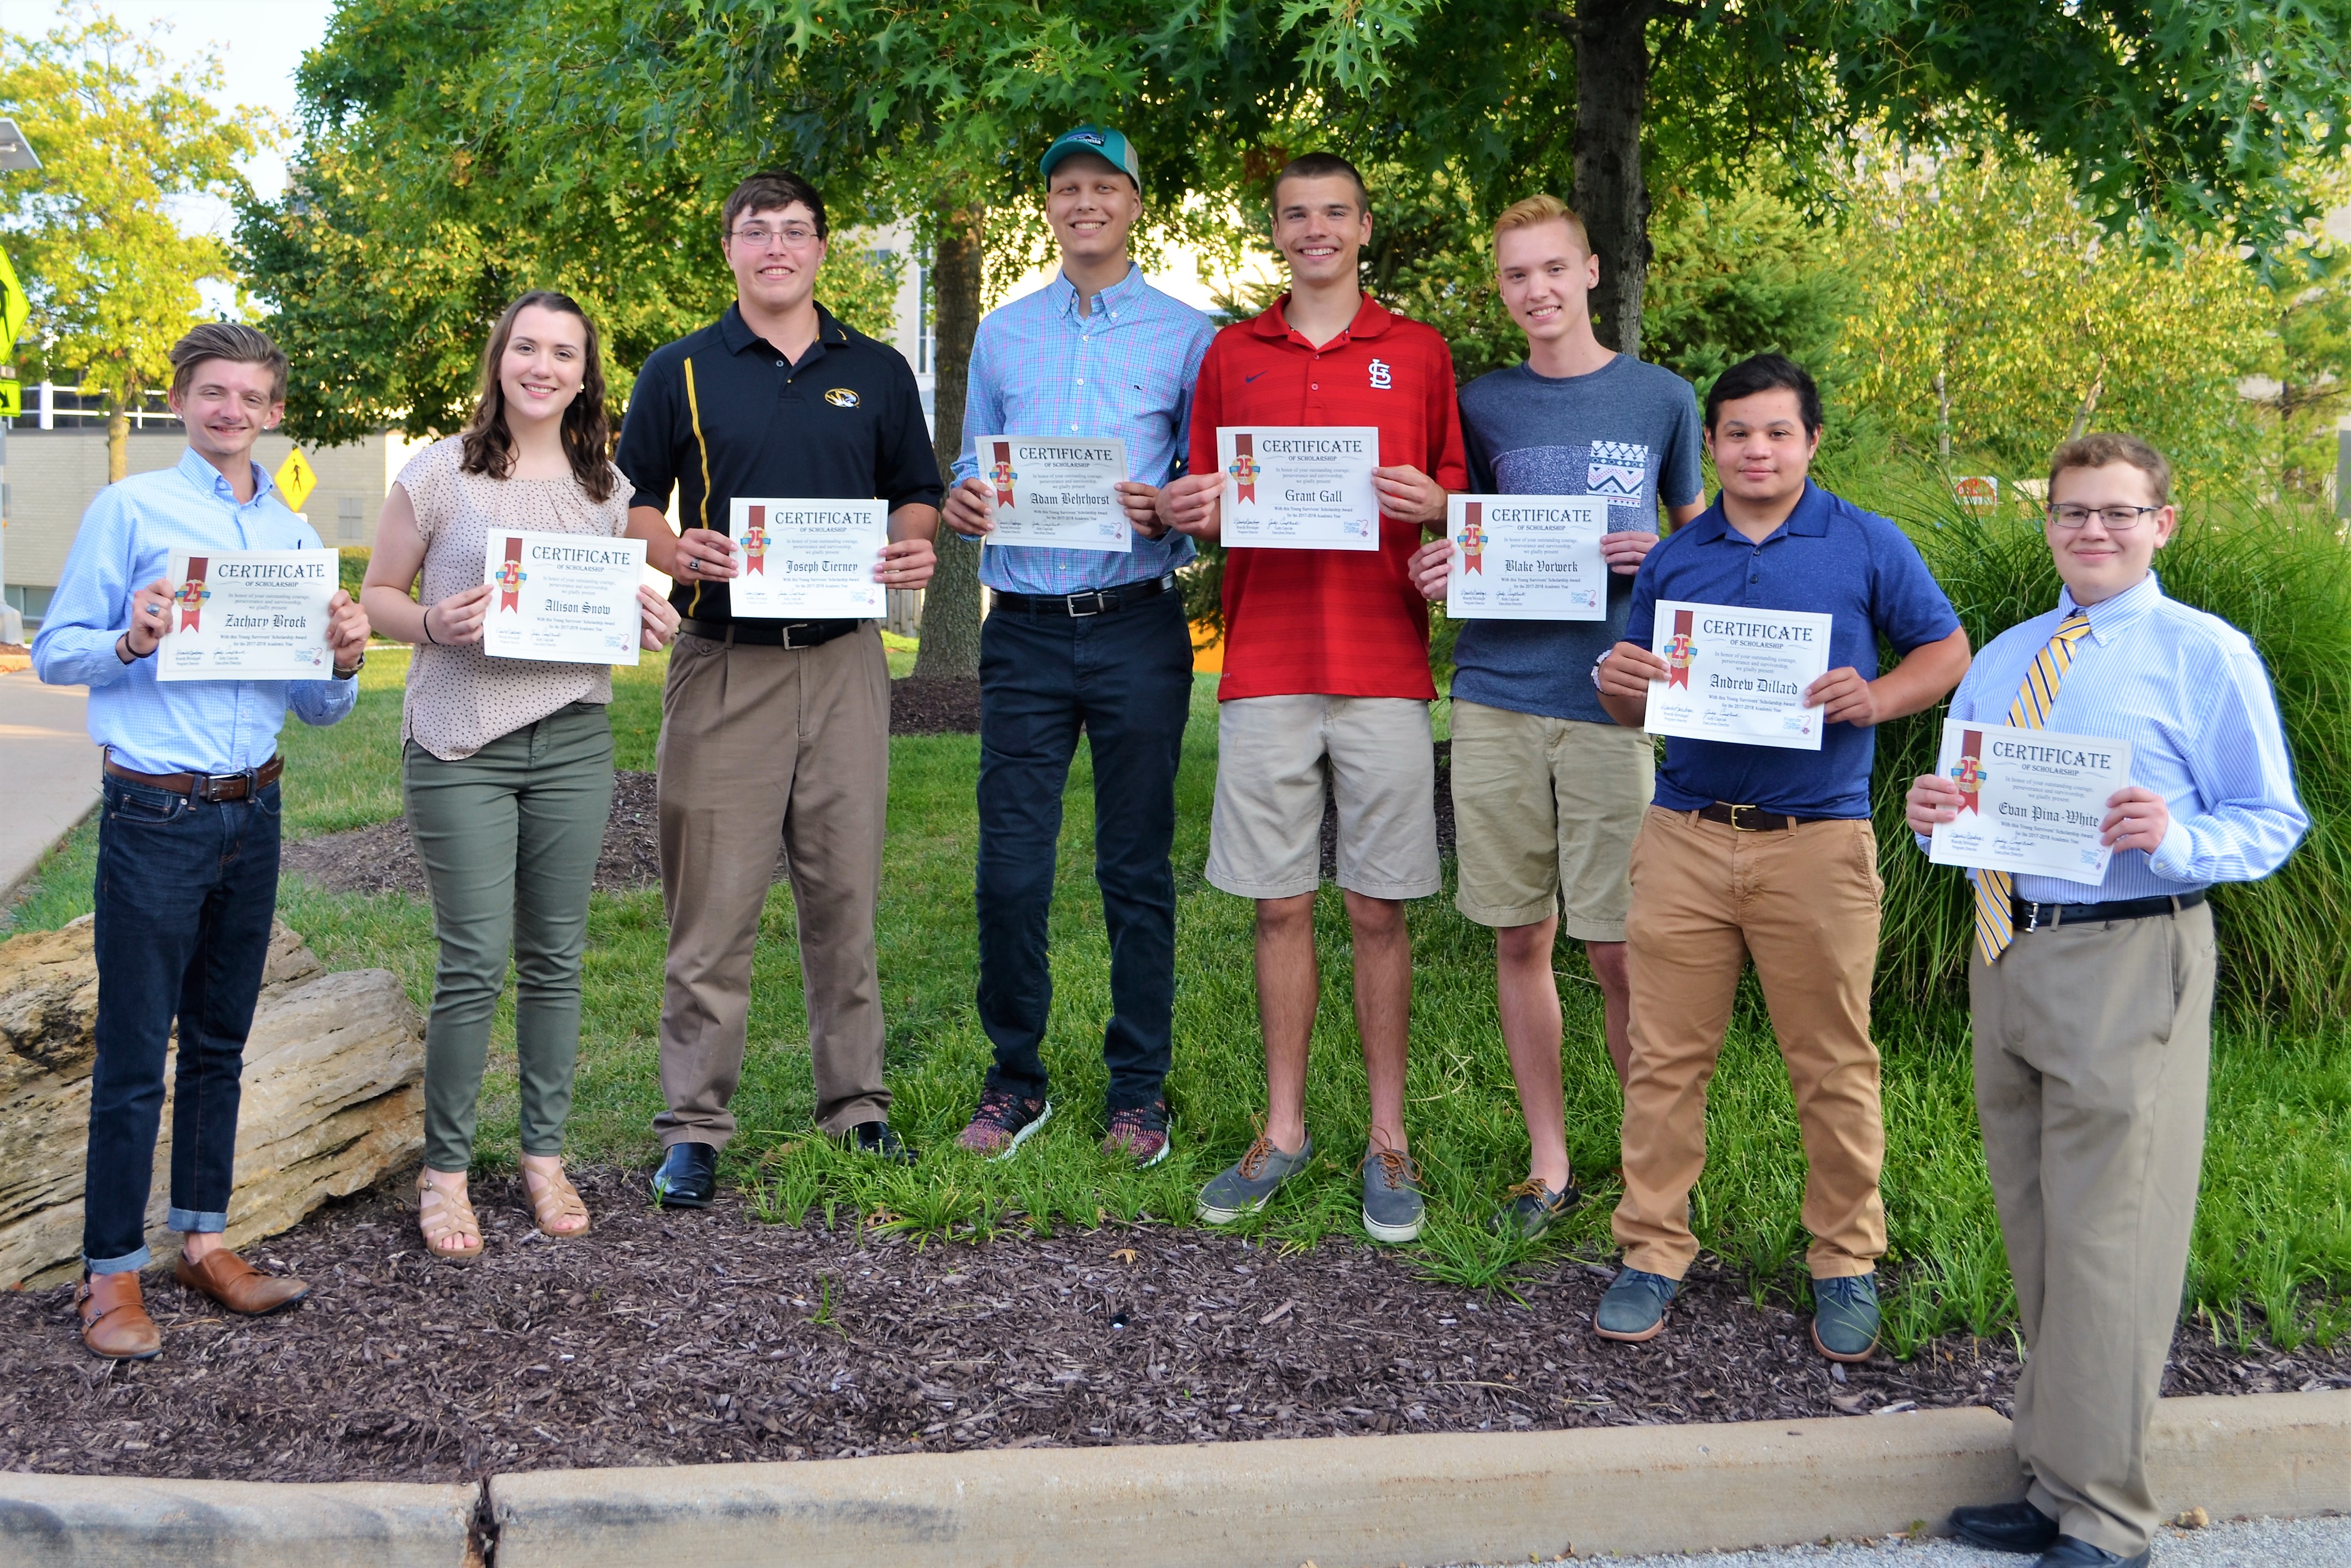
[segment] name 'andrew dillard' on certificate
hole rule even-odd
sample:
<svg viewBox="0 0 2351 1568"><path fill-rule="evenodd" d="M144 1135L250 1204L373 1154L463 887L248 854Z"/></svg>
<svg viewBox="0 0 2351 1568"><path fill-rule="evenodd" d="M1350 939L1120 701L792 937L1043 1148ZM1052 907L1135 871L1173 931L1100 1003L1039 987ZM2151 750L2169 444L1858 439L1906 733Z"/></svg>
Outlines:
<svg viewBox="0 0 2351 1568"><path fill-rule="evenodd" d="M1803 706L1802 694L1826 670L1833 617L1824 613L1782 611L1660 600L1656 603L1653 649L1667 664L1667 678L1649 682L1646 727L1650 733L1729 742L1817 751L1823 743L1823 710Z"/></svg>
<svg viewBox="0 0 2351 1568"><path fill-rule="evenodd" d="M333 673L327 642L328 604L339 587L339 558L335 551L313 550L192 553L175 550L169 556L165 576L172 602L156 665L157 680L327 679Z"/></svg>
<svg viewBox="0 0 2351 1568"><path fill-rule="evenodd" d="M794 620L880 618L886 613L885 591L875 575L888 534L888 504L878 500L736 497L730 502L729 535L738 548L737 576L728 583L731 612L736 618Z"/></svg>
<svg viewBox="0 0 2351 1568"><path fill-rule="evenodd" d="M1945 721L1937 771L1958 784L1962 797L1956 821L1932 829L1928 857L1935 864L2035 875L2095 885L2103 881L2113 852L2100 841L2109 798L2130 784L2131 746L2127 742L2041 730L2014 729L1960 720Z"/></svg>
<svg viewBox="0 0 2351 1568"><path fill-rule="evenodd" d="M1218 427L1217 453L1224 479L1221 541L1226 546L1376 551L1380 545L1380 517L1372 471L1377 466L1379 432L1376 427Z"/></svg>
<svg viewBox="0 0 2351 1568"><path fill-rule="evenodd" d="M1607 569L1600 546L1607 524L1605 500L1587 497L1456 494L1447 500L1447 526L1454 554L1445 610L1449 618L1595 621L1606 618Z"/></svg>
<svg viewBox="0 0 2351 1568"><path fill-rule="evenodd" d="M483 650L487 657L632 666L638 664L643 622L636 589L643 580L644 542L641 539L493 529L486 539L486 578L496 589L483 628Z"/></svg>
<svg viewBox="0 0 2351 1568"><path fill-rule="evenodd" d="M1115 553L1132 552L1132 529L1113 487L1129 477L1123 440L1001 436L981 436L974 448L981 464L981 477L993 488L994 526L986 542L995 546L1076 548Z"/></svg>

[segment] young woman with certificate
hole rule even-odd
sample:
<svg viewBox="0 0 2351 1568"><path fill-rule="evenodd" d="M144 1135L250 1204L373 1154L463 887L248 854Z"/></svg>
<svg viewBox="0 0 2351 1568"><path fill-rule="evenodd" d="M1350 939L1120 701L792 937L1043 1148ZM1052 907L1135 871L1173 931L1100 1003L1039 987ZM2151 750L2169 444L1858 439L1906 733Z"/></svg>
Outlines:
<svg viewBox="0 0 2351 1568"><path fill-rule="evenodd" d="M381 634L420 646L410 669L402 720L403 782L408 820L433 898L440 952L427 1037L424 1170L420 1179L420 1225L427 1251L446 1261L471 1262L484 1244L465 1192L479 1089L511 940L517 975L516 1027L520 1087L522 1169L538 1230L553 1238L584 1235L590 1218L561 1167L562 1135L570 1103L589 896L611 798L609 665L486 656L481 643L497 585L484 582L486 540L505 532L620 539L626 526L629 491L612 464L597 333L580 307L566 296L537 290L514 302L497 323L485 354L476 409L465 432L425 448L408 463L387 496L362 596ZM651 587L637 591L643 649L664 648L677 628L677 612ZM408 595L422 572L422 604Z"/></svg>

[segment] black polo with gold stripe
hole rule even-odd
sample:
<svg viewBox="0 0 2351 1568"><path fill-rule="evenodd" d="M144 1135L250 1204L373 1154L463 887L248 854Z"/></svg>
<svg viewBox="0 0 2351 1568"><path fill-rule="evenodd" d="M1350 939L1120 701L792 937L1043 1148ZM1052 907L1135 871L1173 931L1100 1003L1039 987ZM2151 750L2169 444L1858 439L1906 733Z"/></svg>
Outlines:
<svg viewBox="0 0 2351 1568"><path fill-rule="evenodd" d="M755 334L732 303L716 323L655 350L639 375L627 408L615 461L632 487L631 504L666 511L674 490L681 525L726 532L731 500L737 495L884 500L892 506L940 504L943 491L913 371L896 349L843 326L819 305L819 336L796 364ZM670 596L681 613L701 622L731 619L726 584L679 582Z"/></svg>

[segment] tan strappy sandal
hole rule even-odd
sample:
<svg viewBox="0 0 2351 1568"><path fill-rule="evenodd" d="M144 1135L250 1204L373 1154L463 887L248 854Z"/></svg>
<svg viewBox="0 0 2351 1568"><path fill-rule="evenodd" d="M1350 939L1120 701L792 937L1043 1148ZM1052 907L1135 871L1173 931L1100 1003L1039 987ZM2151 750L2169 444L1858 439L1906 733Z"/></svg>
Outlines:
<svg viewBox="0 0 2351 1568"><path fill-rule="evenodd" d="M559 1164L552 1172L536 1170L527 1165L522 1167L526 1193L532 1206L534 1224L542 1234L555 1240L572 1240L587 1235L592 1228L588 1208ZM554 1229L556 1222L576 1217L581 1221L576 1228ZM533 1178L544 1185L534 1190Z"/></svg>
<svg viewBox="0 0 2351 1568"><path fill-rule="evenodd" d="M485 1250L480 1226L466 1197L452 1193L431 1183L427 1175L421 1172L418 1182L420 1231L426 1251L436 1259L463 1265L477 1260Z"/></svg>

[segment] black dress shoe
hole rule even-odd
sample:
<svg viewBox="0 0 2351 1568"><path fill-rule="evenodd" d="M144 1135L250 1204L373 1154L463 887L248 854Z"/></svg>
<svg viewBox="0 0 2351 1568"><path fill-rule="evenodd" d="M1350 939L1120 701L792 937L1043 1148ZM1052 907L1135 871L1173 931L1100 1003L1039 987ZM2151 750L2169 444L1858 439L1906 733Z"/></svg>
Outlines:
<svg viewBox="0 0 2351 1568"><path fill-rule="evenodd" d="M2060 1524L2028 1502L1954 1508L1949 1519L1955 1536L1982 1549L2027 1554L2048 1552L2060 1540Z"/></svg>
<svg viewBox="0 0 2351 1568"><path fill-rule="evenodd" d="M683 1142L671 1146L650 1184L654 1202L664 1208L703 1209L710 1206L715 1197L716 1148L706 1144Z"/></svg>
<svg viewBox="0 0 2351 1568"><path fill-rule="evenodd" d="M2151 1559L2151 1548L2129 1558L2126 1558L2075 1538L2059 1535L2053 1546L2040 1558L2037 1568L2148 1568Z"/></svg>
<svg viewBox="0 0 2351 1568"><path fill-rule="evenodd" d="M853 1126L850 1130L850 1141L857 1151L893 1163L911 1165L915 1162L915 1152L900 1138L885 1121L872 1120Z"/></svg>

